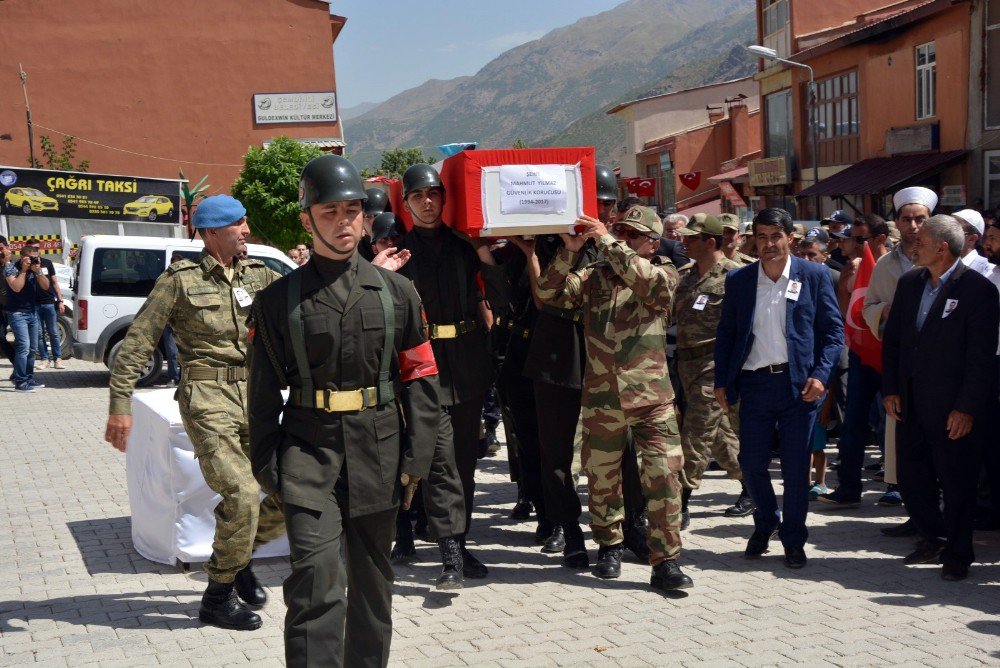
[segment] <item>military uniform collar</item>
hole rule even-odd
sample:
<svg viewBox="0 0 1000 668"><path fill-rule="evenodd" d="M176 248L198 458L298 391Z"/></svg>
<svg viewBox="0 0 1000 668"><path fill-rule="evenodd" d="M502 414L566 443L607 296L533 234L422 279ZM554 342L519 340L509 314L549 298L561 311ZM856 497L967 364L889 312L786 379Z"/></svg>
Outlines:
<svg viewBox="0 0 1000 668"><path fill-rule="evenodd" d="M199 264L206 273L211 273L215 271L225 272L225 267L212 255L207 250L203 250L199 258ZM234 257L231 266L234 272L234 276L240 274L245 266L238 257Z"/></svg>

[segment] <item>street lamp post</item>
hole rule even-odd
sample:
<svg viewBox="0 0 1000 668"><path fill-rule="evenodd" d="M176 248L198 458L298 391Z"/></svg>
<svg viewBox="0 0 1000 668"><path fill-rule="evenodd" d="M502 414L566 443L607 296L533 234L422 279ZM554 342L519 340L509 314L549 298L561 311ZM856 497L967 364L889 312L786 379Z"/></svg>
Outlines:
<svg viewBox="0 0 1000 668"><path fill-rule="evenodd" d="M818 184L818 143L817 112L817 91L812 67L806 64L779 57L774 49L758 45L748 45L747 49L751 54L767 60L772 60L792 66L807 69L809 77L808 85L809 101L808 99L810 133L812 150L812 166L814 185ZM820 197L817 193L815 197L815 207L817 218L821 217L820 202Z"/></svg>

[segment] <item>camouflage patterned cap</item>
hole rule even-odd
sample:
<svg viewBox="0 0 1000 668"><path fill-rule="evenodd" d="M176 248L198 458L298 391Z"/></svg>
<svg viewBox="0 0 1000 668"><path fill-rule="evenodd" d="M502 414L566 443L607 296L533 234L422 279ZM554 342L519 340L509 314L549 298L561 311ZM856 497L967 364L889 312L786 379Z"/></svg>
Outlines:
<svg viewBox="0 0 1000 668"><path fill-rule="evenodd" d="M792 237L800 240L804 238L806 232L806 228L804 224L798 223L793 225L793 230Z"/></svg>
<svg viewBox="0 0 1000 668"><path fill-rule="evenodd" d="M697 213L696 212L686 227L676 230L680 235L690 236L704 234L715 236L723 236L723 227L719 218L711 214Z"/></svg>
<svg viewBox="0 0 1000 668"><path fill-rule="evenodd" d="M723 213L718 216L722 227L738 231L740 227L740 219L735 214L727 213Z"/></svg>
<svg viewBox="0 0 1000 668"><path fill-rule="evenodd" d="M654 210L648 207L636 205L630 208L621 219L615 222L627 225L641 231L650 232L654 233L657 237L662 236L663 230L663 224L661 219L657 215Z"/></svg>

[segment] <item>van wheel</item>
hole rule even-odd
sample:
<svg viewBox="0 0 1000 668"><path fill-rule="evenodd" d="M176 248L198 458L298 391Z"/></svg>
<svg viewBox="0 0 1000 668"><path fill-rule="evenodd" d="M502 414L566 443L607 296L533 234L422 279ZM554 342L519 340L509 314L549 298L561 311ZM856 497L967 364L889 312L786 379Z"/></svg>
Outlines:
<svg viewBox="0 0 1000 668"><path fill-rule="evenodd" d="M153 385L160 375L162 370L163 362L163 356L159 348L155 348L150 359L144 367L137 382L137 387L147 387ZM108 368L113 370L124 339L122 339L115 344L110 351L108 357Z"/></svg>
<svg viewBox="0 0 1000 668"><path fill-rule="evenodd" d="M72 324L69 318L65 316L57 316L57 328L59 332L61 344L61 355L62 359L70 359L72 356L72 345L73 341L72 330Z"/></svg>

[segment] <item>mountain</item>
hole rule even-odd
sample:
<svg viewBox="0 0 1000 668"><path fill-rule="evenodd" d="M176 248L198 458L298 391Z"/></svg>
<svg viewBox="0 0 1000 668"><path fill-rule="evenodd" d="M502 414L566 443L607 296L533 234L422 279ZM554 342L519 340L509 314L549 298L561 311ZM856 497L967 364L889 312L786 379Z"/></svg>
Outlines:
<svg viewBox="0 0 1000 668"><path fill-rule="evenodd" d="M562 130L544 139L539 145L548 146L569 146L594 145L597 149L598 163L617 164L621 159L625 141L625 122L618 117L608 115L605 111L616 104L748 76L756 71L756 61L748 56L743 45L751 43L756 35L755 16L753 10L729 16L701 27L697 32L706 38L696 42L696 53L689 52L692 45L678 45L675 51L676 62L682 63L663 77L636 87L610 105L606 105L578 119Z"/></svg>
<svg viewBox="0 0 1000 668"><path fill-rule="evenodd" d="M399 94L345 124L348 152L362 167L377 164L382 151L397 147L420 147L428 154L435 145L457 141L478 141L481 147L507 146L520 139L533 146L560 132L582 117L606 108L639 87L651 88L681 65L714 57L719 53L719 31L732 38L731 29L753 13L754 0L629 0L609 11L582 19L501 54L473 76L442 81L433 80Z"/></svg>
<svg viewBox="0 0 1000 668"><path fill-rule="evenodd" d="M349 120L362 115L372 109L378 106L379 103L371 102L364 102L359 104L348 107L340 108L339 112L341 120Z"/></svg>

